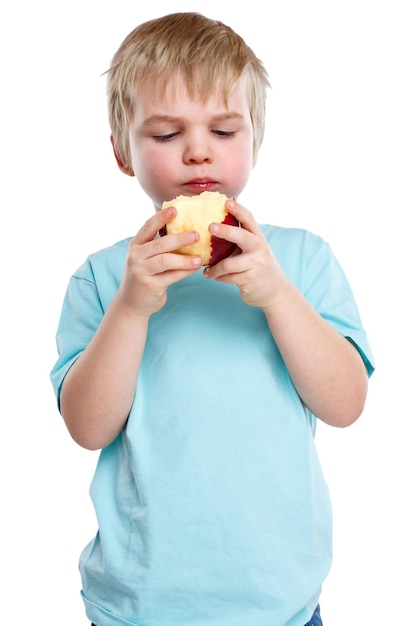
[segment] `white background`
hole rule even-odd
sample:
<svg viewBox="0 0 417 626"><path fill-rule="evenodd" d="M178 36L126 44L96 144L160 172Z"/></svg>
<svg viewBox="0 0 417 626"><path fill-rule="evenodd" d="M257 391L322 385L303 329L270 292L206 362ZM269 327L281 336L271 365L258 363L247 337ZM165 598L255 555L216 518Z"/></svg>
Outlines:
<svg viewBox="0 0 417 626"><path fill-rule="evenodd" d="M316 439L333 498L335 525L333 568L324 586L321 602L325 626L416 624L416 462L415 458L416 384L415 294L417 265L415 240L417 140L416 47L417 21L411 10L414 2L375 0L228 3L223 1L73 1L69 3L26 0L2 5L0 20L1 64L1 337L2 373L1 532L2 608L11 623L72 626L87 624L79 594L78 555L95 531L95 520L87 491L98 455L78 448L66 432L55 405L48 374L56 358L55 331L68 278L90 252L136 232L153 209L134 179L121 175L112 157L107 120L104 73L120 41L139 23L167 12L197 10L227 23L240 33L265 63L273 86L268 98L267 135L250 184L240 199L261 221L308 228L328 239L351 281L376 358L377 370L370 382L369 402L359 422L344 431L320 425Z"/></svg>

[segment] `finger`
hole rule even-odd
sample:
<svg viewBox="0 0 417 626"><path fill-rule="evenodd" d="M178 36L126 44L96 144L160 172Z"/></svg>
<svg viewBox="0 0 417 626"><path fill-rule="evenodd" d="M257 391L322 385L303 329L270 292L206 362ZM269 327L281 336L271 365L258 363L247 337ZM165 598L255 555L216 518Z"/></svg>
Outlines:
<svg viewBox="0 0 417 626"><path fill-rule="evenodd" d="M129 247L129 262L132 267L139 264L144 268L145 274L153 275L167 269L170 270L176 262L178 267L192 267L201 265L201 259L193 255L195 259L190 259L191 255L181 255L176 252L180 248L185 248L196 243L199 238L199 234L191 231L156 238L141 244L138 243L138 238L136 238L136 243L130 242ZM148 262L153 259L157 260L153 263ZM172 255L171 259L165 258ZM179 259L179 257L185 257L185 259ZM164 263L167 263L166 269Z"/></svg>
<svg viewBox="0 0 417 626"><path fill-rule="evenodd" d="M171 235L166 235L156 238L143 246L147 251L148 256L152 256L172 252L174 252L180 248L185 248L194 244L197 243L200 237L199 233L195 231L184 231L184 232L169 234Z"/></svg>
<svg viewBox="0 0 417 626"><path fill-rule="evenodd" d="M259 246L263 236L261 230L256 234L252 231L246 230L242 228L225 224L212 223L209 227L209 229L212 235L218 238L227 240L237 245L241 252L251 252L256 250Z"/></svg>
<svg viewBox="0 0 417 626"><path fill-rule="evenodd" d="M232 198L226 202L226 207L229 213L231 213L239 222L242 228L256 234L260 234L261 230L258 224L253 215L249 210Z"/></svg>
<svg viewBox="0 0 417 626"><path fill-rule="evenodd" d="M196 256L180 254L172 252L166 254L153 256L146 261L147 275L152 276L166 274L174 274L184 276L191 272L197 271L201 266L201 257Z"/></svg>
<svg viewBox="0 0 417 626"><path fill-rule="evenodd" d="M241 275L252 269L253 265L250 255L238 254L240 255L232 255L224 259L215 265L204 268L204 277L218 280L222 280L223 282L238 283L238 275Z"/></svg>
<svg viewBox="0 0 417 626"><path fill-rule="evenodd" d="M140 245L144 243L152 241L158 235L160 230L176 215L176 211L175 207L169 207L159 210L147 220L132 239L132 245Z"/></svg>

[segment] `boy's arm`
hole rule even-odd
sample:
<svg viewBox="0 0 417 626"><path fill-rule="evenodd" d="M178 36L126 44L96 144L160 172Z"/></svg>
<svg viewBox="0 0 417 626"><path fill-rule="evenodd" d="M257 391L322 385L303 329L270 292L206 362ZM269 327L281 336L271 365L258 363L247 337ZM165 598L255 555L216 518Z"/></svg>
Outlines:
<svg viewBox="0 0 417 626"><path fill-rule="evenodd" d="M88 449L99 449L108 445L120 432L127 420L133 400L142 356L146 340L149 316L136 316L120 302L120 296L118 292L110 305L97 331L90 343L69 370L63 382L60 399L60 410L70 434L79 445Z"/></svg>
<svg viewBox="0 0 417 626"><path fill-rule="evenodd" d="M274 301L264 309L268 324L300 397L311 412L323 421L334 426L344 427L353 423L362 413L366 399L368 384L368 374L362 358L357 348L320 316L290 281L286 281L281 286Z"/></svg>
<svg viewBox="0 0 417 626"><path fill-rule="evenodd" d="M176 212L172 207L160 211L150 218L130 242L125 269L121 284L91 341L69 370L62 385L60 397L60 410L70 434L80 446L90 449L99 449L109 445L120 432L127 421L136 390L136 384L146 340L150 316L165 305L168 286L197 271L202 264L199 258L172 253L177 248L195 243L198 234L189 232L157 238L156 234Z"/></svg>
<svg viewBox="0 0 417 626"><path fill-rule="evenodd" d="M211 233L237 243L242 254L230 257L205 270L205 277L237 285L242 298L246 303L263 309L273 336L300 397L309 410L317 417L331 425L343 427L352 424L362 413L367 393L368 375L362 358L355 346L330 325L310 304L304 296L286 276L251 213L233 200L229 200L227 206L241 224L242 228L218 224L211 226Z"/></svg>

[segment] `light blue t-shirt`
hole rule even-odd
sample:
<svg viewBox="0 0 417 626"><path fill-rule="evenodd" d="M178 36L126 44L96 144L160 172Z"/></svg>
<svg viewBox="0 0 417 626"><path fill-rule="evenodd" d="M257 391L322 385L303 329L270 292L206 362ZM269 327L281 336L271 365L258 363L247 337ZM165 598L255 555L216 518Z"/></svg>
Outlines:
<svg viewBox="0 0 417 626"><path fill-rule="evenodd" d="M151 317L135 398L126 427L110 446L102 450L90 490L100 527L95 538L84 548L80 560L82 594L89 619L101 626L303 626L312 615L331 564L332 538L331 504L314 444L315 417L306 410L297 394L261 310L244 304L236 287L207 280L199 272L169 287L166 306ZM357 346L371 375L374 360L347 279L325 241L308 231L267 226L261 228L286 274L327 321ZM58 397L66 372L92 338L121 281L129 239L91 255L70 280L57 335L59 358L50 376Z"/></svg>

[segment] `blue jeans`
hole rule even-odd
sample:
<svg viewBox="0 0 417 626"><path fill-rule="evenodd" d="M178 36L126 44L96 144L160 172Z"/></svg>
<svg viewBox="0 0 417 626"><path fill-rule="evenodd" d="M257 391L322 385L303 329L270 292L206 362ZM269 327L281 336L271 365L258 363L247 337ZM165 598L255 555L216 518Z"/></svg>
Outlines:
<svg viewBox="0 0 417 626"><path fill-rule="evenodd" d="M305 626L323 626L323 625L320 613L320 608L318 604L312 616Z"/></svg>
<svg viewBox="0 0 417 626"><path fill-rule="evenodd" d="M320 610L319 605L315 609L314 613L309 621L305 626L323 626L320 614ZM91 624L91 626L96 626L93 624Z"/></svg>

